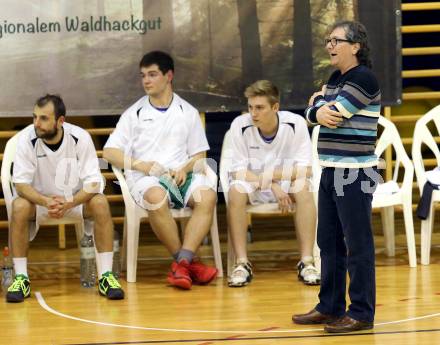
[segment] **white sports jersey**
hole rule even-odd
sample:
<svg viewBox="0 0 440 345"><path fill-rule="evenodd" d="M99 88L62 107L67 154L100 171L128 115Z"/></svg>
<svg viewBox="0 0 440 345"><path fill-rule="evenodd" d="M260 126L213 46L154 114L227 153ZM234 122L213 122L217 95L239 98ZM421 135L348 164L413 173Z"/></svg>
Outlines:
<svg viewBox="0 0 440 345"><path fill-rule="evenodd" d="M68 123L63 124L64 133L61 146L54 152L41 139L36 136L34 126L30 125L23 129L19 136L13 168L13 183L23 183L32 185L39 193L46 195L58 195L68 197L73 195L81 189L83 185L96 182L102 183L102 177L100 171L99 164L94 145L90 135L83 129L79 127Z"/></svg>
<svg viewBox="0 0 440 345"><path fill-rule="evenodd" d="M311 142L306 122L301 116L287 111L281 111L277 112L279 125L275 138L269 143L265 142L261 136L257 127L253 125L252 119L249 113L236 117L231 125L232 148L233 152L230 172L234 172L242 170L249 170L258 174L265 169L288 167L294 166L294 164L302 166L311 166L312 158L312 149Z"/></svg>
<svg viewBox="0 0 440 345"><path fill-rule="evenodd" d="M155 161L169 169L174 169L186 163L192 155L209 150L207 139L197 110L187 102L174 93L172 102L166 112L161 112L151 105L148 96L144 96L122 114L115 129L103 148L116 148L124 151L124 155L145 161ZM128 169L125 173L129 187L145 175L140 172Z"/></svg>

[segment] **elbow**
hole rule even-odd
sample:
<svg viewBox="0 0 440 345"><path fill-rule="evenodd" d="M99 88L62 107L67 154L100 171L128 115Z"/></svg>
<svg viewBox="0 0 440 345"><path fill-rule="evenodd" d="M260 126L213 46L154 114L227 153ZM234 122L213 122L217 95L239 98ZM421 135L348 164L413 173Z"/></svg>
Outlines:
<svg viewBox="0 0 440 345"><path fill-rule="evenodd" d="M103 159L107 161L108 163L113 164L114 162L113 156L112 153L112 149L104 148L103 153Z"/></svg>

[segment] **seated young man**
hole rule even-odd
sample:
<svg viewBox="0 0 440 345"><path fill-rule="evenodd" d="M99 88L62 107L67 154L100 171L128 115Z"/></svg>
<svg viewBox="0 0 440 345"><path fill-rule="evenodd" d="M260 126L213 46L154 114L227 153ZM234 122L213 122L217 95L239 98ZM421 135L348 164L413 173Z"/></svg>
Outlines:
<svg viewBox="0 0 440 345"><path fill-rule="evenodd" d="M124 299L124 292L112 272L113 250L113 225L107 198L102 194L103 184L95 149L90 135L82 128L65 122L66 109L63 101L58 95L47 95L37 100L33 113L33 124L25 128L19 136L13 170L13 181L18 195L12 202L11 238L15 278L6 295L7 302L21 302L30 295L31 291L27 270L27 260L29 241L35 237L40 222L46 218L81 217L94 219L94 235L97 249L101 264L101 274L98 289L100 294L110 299ZM30 220L35 220L35 227L29 228L28 224Z"/></svg>
<svg viewBox="0 0 440 345"><path fill-rule="evenodd" d="M117 167L123 168L130 191L136 203L147 210L150 224L157 237L166 247L174 259L167 279L171 285L184 289L190 289L193 283L207 284L217 276L217 270L201 263L194 255L210 228L216 203L216 191L203 173L203 164L198 164L204 159L204 155L209 147L198 111L187 102L173 92L172 83L174 75L174 62L168 54L156 50L146 54L140 62L140 72L143 86L146 94L122 114L116 128L109 138L104 148L104 158ZM186 226L182 243L179 237L177 225L170 212L172 206L176 207L190 206L194 211Z"/></svg>
<svg viewBox="0 0 440 345"><path fill-rule="evenodd" d="M248 103L249 113L239 116L232 122L230 130L232 138L232 163L229 173L231 182L228 197L227 219L233 246L237 260L228 282L230 287L240 287L249 284L253 277L252 266L247 256L246 244L248 219L246 213L246 204L277 202L282 213L289 212L294 202L296 205L295 224L301 257L297 265L298 271L298 278L308 285L315 285L320 283L320 275L314 264L312 255L315 238L316 210L308 179L311 173L311 163L312 155L310 138L305 120L299 115L285 111L279 111L279 92L276 86L267 80L260 80L249 86L245 92Z"/></svg>

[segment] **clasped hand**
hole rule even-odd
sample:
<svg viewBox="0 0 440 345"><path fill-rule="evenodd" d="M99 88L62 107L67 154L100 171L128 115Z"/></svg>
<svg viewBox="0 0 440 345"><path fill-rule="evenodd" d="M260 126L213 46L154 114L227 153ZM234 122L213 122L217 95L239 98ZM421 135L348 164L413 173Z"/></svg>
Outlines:
<svg viewBox="0 0 440 345"><path fill-rule="evenodd" d="M48 210L48 215L50 218L54 218L58 219L63 218L66 212L73 207L73 202L70 202L66 200L63 196L49 196L47 202L46 201L46 206Z"/></svg>

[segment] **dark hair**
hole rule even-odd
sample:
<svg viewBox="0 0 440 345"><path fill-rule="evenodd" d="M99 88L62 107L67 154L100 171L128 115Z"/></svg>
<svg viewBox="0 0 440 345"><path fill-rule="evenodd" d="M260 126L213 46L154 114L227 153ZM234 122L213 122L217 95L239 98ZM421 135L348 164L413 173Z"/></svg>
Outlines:
<svg viewBox="0 0 440 345"><path fill-rule="evenodd" d="M372 67L370 56L370 48L368 42L368 38L367 31L364 25L358 22L354 21L341 21L333 25L330 31L332 31L338 28L344 28L346 35L346 39L360 44L360 48L356 54L359 64L364 65L370 68Z"/></svg>
<svg viewBox="0 0 440 345"><path fill-rule="evenodd" d="M46 95L41 97L37 100L35 104L39 107L43 107L49 103L52 103L54 107L55 117L56 121L60 116L66 116L66 108L64 103L62 99L59 95L46 94Z"/></svg>
<svg viewBox="0 0 440 345"><path fill-rule="evenodd" d="M139 66L140 68L144 67L148 67L152 65L156 64L161 72L164 74L171 70L173 73L174 71L174 63L172 57L168 54L164 52L160 51L153 51L144 55L140 62Z"/></svg>

